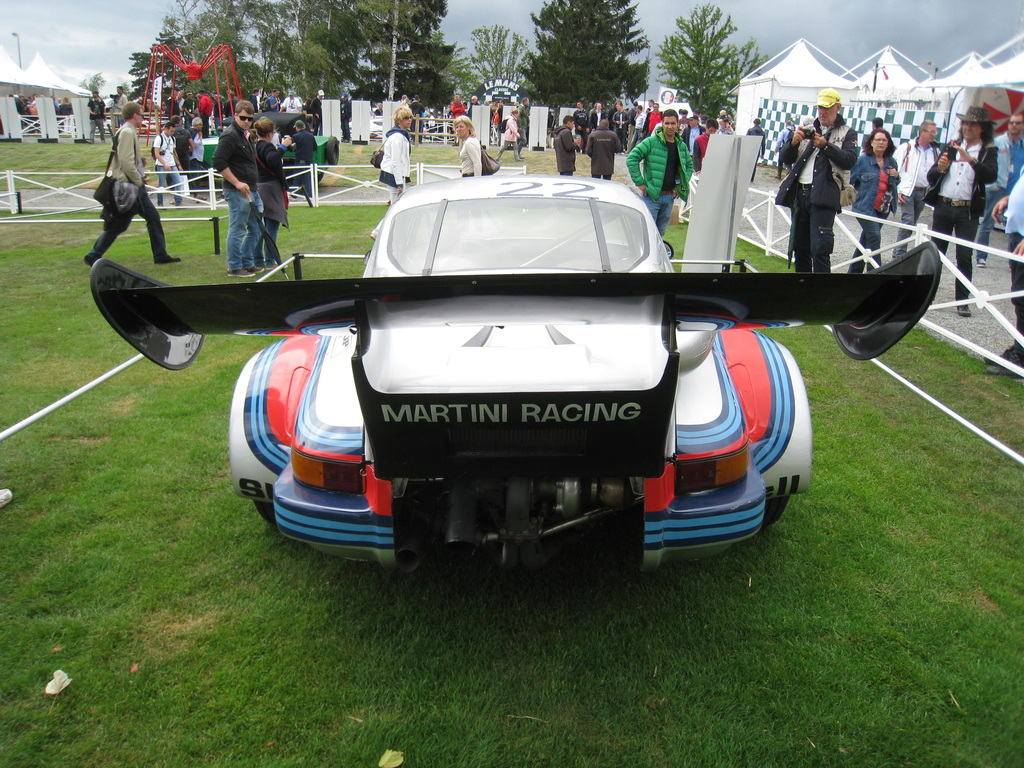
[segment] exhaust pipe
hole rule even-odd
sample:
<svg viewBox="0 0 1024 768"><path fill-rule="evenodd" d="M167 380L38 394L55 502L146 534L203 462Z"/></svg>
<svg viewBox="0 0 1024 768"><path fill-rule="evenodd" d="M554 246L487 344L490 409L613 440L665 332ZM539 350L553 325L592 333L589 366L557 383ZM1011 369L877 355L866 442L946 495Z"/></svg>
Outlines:
<svg viewBox="0 0 1024 768"><path fill-rule="evenodd" d="M445 547L450 551L467 555L474 551L478 542L478 534L476 522L477 490L475 483L460 479L451 490L445 532Z"/></svg>
<svg viewBox="0 0 1024 768"><path fill-rule="evenodd" d="M426 518L420 514L413 518L407 534L396 548L396 566L399 571L405 573L410 573L418 567L423 558L424 542L429 531L429 524Z"/></svg>

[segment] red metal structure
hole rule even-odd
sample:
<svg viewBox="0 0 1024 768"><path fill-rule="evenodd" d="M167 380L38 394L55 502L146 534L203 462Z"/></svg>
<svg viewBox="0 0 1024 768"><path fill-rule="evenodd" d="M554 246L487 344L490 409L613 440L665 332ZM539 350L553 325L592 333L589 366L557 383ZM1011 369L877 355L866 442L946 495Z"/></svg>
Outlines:
<svg viewBox="0 0 1024 768"><path fill-rule="evenodd" d="M212 68L214 76L214 114L222 119L225 113L233 114L232 95L237 99L244 99L238 77L232 51L226 44L212 47L201 63L187 61L179 48L172 49L164 44L157 44L152 48L150 65L145 90L142 98L145 120L141 133L147 137L159 132L162 114L166 114L166 106L172 94L183 87L182 75L189 81L198 81ZM222 83L225 91L223 100L221 91ZM221 105L226 103L226 111Z"/></svg>

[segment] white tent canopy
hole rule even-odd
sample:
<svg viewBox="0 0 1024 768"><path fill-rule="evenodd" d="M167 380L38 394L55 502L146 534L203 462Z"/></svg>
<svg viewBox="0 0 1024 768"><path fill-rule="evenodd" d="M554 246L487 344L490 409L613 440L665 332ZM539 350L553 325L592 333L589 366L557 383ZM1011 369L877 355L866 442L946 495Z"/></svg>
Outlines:
<svg viewBox="0 0 1024 768"><path fill-rule="evenodd" d="M998 88L1009 88L1017 90L1024 90L1024 52L1000 64L987 68L975 68L970 70L963 68L948 76L929 82L928 86L954 88L964 87L979 88L985 87Z"/></svg>
<svg viewBox="0 0 1024 768"><path fill-rule="evenodd" d="M41 54L37 52L31 64L25 69L24 73L29 85L50 90L53 95L62 95L58 92L65 92L70 95L87 96L91 94L87 89L67 83L58 76L44 61Z"/></svg>
<svg viewBox="0 0 1024 768"><path fill-rule="evenodd" d="M812 104L816 101L818 92L823 88L830 87L839 91L845 103L854 98L857 92L855 84L849 79L829 69L812 53L811 48L841 70L841 66L802 38L771 59L758 70L743 77L737 89L737 130L744 130L751 125L762 99Z"/></svg>
<svg viewBox="0 0 1024 768"><path fill-rule="evenodd" d="M0 46L0 85L5 86L20 86L28 84L24 73L13 60L1 44Z"/></svg>
<svg viewBox="0 0 1024 768"><path fill-rule="evenodd" d="M937 87L930 84L923 87L915 75L910 73L900 62L898 56L912 65L923 74L927 74L910 59L891 46L887 46L852 69L856 70L868 63L868 68L857 80L860 101L893 101L927 99L932 99L936 97L933 89ZM948 97L948 93L937 94L939 98Z"/></svg>

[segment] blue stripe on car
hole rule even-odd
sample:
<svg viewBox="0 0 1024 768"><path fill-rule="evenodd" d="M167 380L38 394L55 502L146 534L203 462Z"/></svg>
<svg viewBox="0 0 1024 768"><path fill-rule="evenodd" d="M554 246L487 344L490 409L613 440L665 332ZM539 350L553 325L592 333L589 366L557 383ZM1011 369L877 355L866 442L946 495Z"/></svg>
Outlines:
<svg viewBox="0 0 1024 768"><path fill-rule="evenodd" d="M265 466L276 474L280 473L289 460L289 454L287 446L280 444L273 435L269 420L267 402L268 383L278 354L284 341L276 343L259 354L250 379L244 407L244 423L246 440L253 454Z"/></svg>

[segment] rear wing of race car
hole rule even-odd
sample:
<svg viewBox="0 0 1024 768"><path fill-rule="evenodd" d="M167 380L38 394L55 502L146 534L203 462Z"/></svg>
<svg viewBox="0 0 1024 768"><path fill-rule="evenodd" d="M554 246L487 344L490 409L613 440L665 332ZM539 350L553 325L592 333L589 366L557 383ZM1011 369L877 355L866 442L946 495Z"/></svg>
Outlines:
<svg viewBox="0 0 1024 768"><path fill-rule="evenodd" d="M667 296L667 308L680 320L712 323L714 327L760 328L807 324L830 324L842 352L855 359L871 359L891 348L919 321L933 300L941 276L936 246L926 243L867 275L783 273L676 274L576 273L387 277L171 287L104 258L92 267L91 288L99 310L121 336L151 361L174 371L189 366L201 348L204 334L267 334L316 333L319 327L357 318L361 302L432 301L473 295L511 298L524 296L577 297Z"/></svg>

